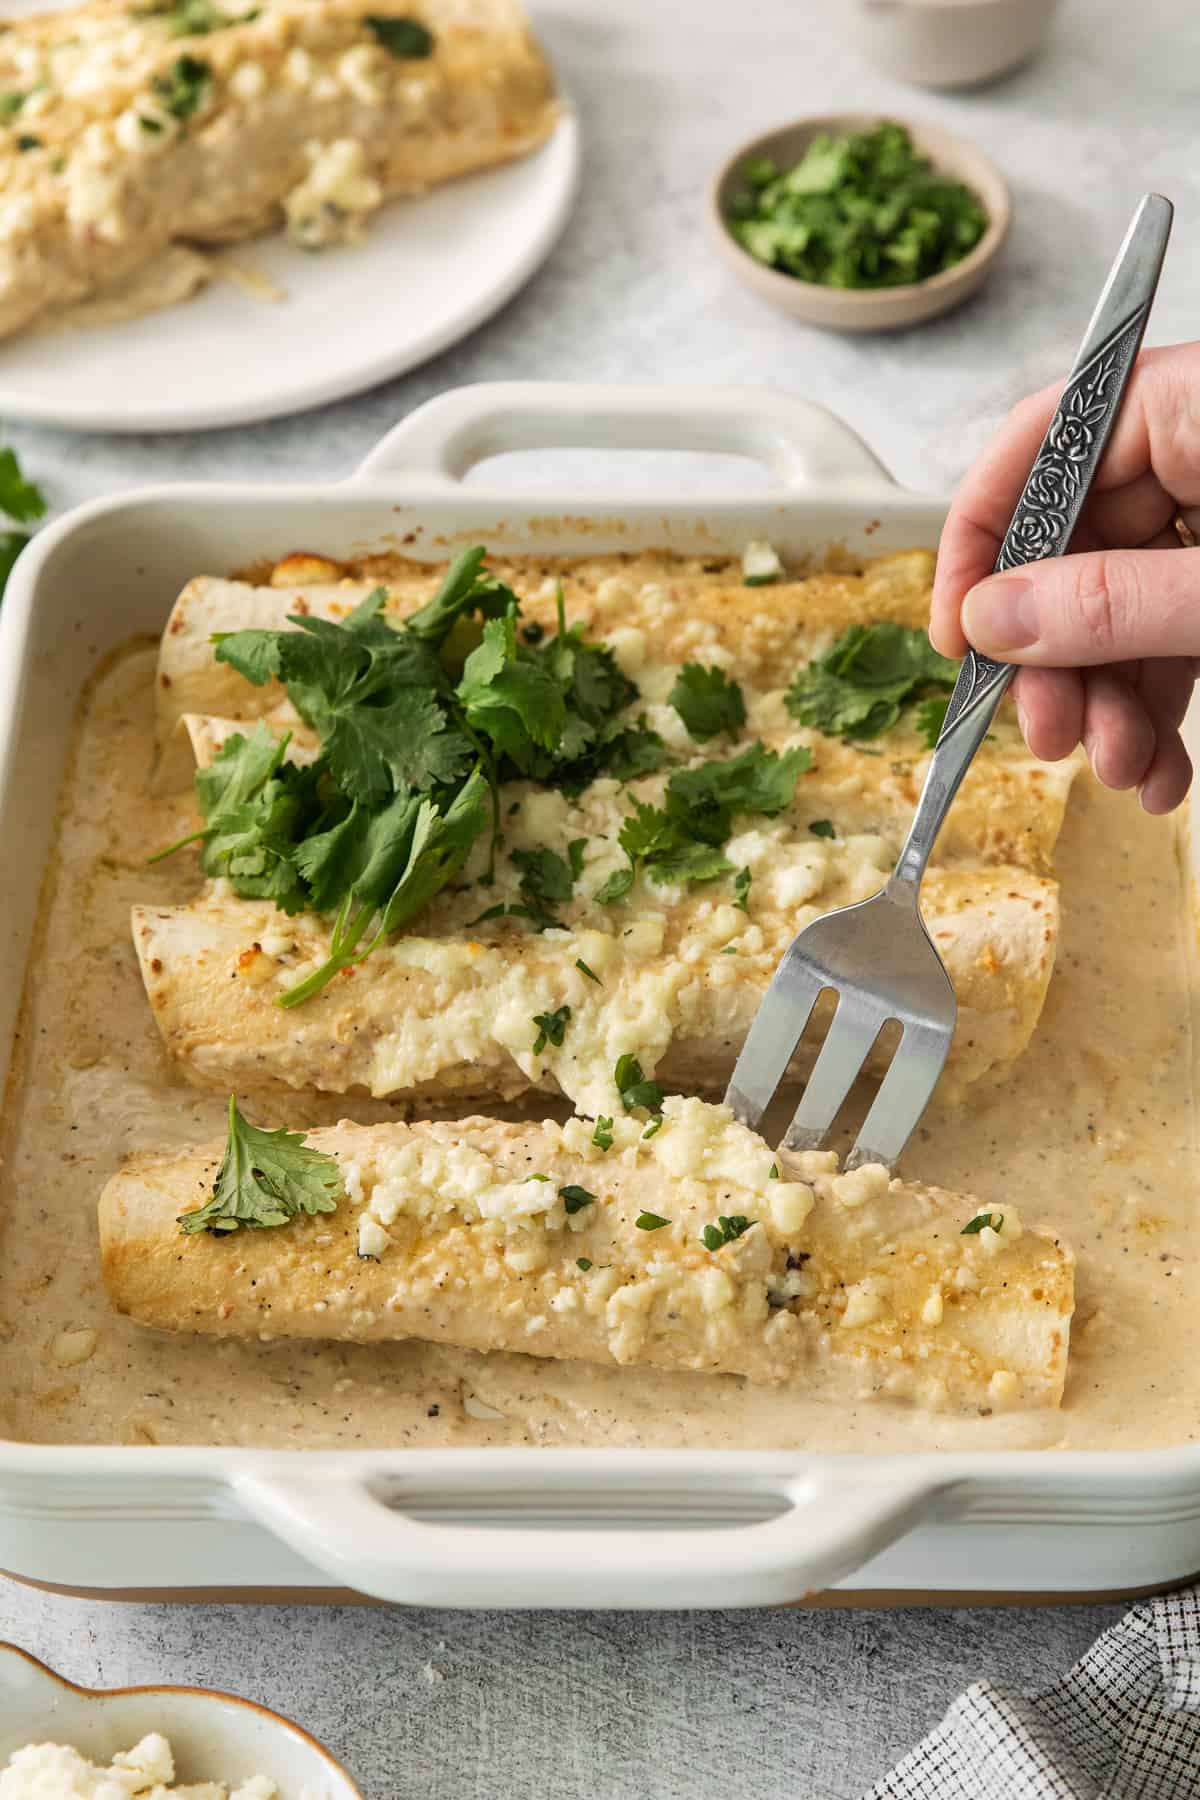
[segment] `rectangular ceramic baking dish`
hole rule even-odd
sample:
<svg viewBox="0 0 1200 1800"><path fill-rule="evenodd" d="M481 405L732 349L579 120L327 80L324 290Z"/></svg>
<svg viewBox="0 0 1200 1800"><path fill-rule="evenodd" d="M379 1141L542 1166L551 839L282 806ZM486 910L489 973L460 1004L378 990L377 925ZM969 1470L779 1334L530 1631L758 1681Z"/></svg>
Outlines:
<svg viewBox="0 0 1200 1800"><path fill-rule="evenodd" d="M423 1605L683 1607L792 1602L816 1593L938 1596L1126 1592L1179 1582L1200 1570L1200 1446L1158 1452L863 1455L548 1450L315 1452L0 1444L0 1569L64 1589L222 1597L243 1590L362 1594ZM838 542L867 553L936 542L945 505L895 486L858 437L820 407L756 391L506 384L459 390L423 406L388 435L349 482L325 486L172 485L86 505L41 533L15 570L0 622L0 881L5 979L0 986L0 1044L7 1059L77 694L100 657L136 633L158 633L178 588L197 571L224 572L304 546L342 557L397 544L433 559L467 539L501 550L571 553L648 547L731 553L762 536L793 557ZM559 447L737 453L765 463L774 480L765 496L678 504L580 501L568 492L529 499L463 476L475 464L505 450Z"/></svg>

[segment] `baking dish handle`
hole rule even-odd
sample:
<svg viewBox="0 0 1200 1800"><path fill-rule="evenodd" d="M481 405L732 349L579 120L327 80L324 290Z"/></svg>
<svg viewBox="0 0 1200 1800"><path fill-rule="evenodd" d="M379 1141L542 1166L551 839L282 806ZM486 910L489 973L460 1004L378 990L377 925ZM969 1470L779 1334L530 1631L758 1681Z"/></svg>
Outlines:
<svg viewBox="0 0 1200 1800"><path fill-rule="evenodd" d="M440 1607L708 1608L793 1602L832 1586L914 1528L946 1487L915 1469L868 1469L855 1462L776 1485L771 1490L782 1510L755 1523L692 1527L666 1519L653 1525L591 1524L596 1514L619 1520L618 1494L630 1498L629 1477L610 1480L600 1471L574 1481L574 1504L586 1499L590 1523L571 1527L569 1502L548 1519L545 1476L524 1500L539 1513L529 1524L487 1523L488 1495L499 1483L477 1460L460 1476L439 1463L434 1509L470 1519L484 1499L481 1524L413 1516L432 1507L419 1476L392 1483L389 1499L371 1474L332 1469L249 1471L234 1477L234 1490L247 1512L304 1558L346 1587L386 1601ZM647 1511L670 1514L670 1502L656 1501L653 1477L643 1476L637 1487ZM512 1493L489 1508L513 1513Z"/></svg>
<svg viewBox="0 0 1200 1800"><path fill-rule="evenodd" d="M460 387L424 403L388 433L361 465L353 481L407 473L455 486L476 463L505 452L573 447L600 450L694 451L743 455L768 466L788 489L832 488L840 494L895 490L891 477L851 427L819 404L756 388L633 386L546 382L499 382Z"/></svg>

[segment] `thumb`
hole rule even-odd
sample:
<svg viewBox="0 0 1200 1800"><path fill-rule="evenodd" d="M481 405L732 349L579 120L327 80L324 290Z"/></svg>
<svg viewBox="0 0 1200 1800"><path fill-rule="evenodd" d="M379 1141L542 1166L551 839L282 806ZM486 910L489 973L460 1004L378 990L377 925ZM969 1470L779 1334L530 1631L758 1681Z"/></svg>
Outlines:
<svg viewBox="0 0 1200 1800"><path fill-rule="evenodd" d="M990 577L969 590L962 604L962 627L971 646L1002 661L1038 666L1059 667L1097 665L1145 657L1200 656L1200 548L1098 552L1048 559Z"/></svg>

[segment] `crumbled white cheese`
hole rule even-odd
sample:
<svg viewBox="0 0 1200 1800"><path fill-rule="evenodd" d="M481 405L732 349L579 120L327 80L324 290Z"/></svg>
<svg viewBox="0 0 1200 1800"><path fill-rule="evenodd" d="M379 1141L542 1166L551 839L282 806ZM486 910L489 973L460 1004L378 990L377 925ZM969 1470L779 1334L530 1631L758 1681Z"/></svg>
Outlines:
<svg viewBox="0 0 1200 1800"><path fill-rule="evenodd" d="M146 1735L128 1751L116 1753L109 1766L95 1765L72 1747L48 1743L31 1744L13 1752L0 1774L0 1800L125 1800L136 1795L139 1800L279 1800L279 1790L273 1779L257 1774L233 1788L223 1781L208 1781L176 1786L174 1760L168 1740L158 1732Z"/></svg>
<svg viewBox="0 0 1200 1800"><path fill-rule="evenodd" d="M284 206L290 235L302 248L319 249L337 243L354 241L360 236L365 217L383 203L383 188L370 173L363 144L354 139L338 139L326 145L313 140L305 147L310 169L306 177L285 199Z"/></svg>
<svg viewBox="0 0 1200 1800"><path fill-rule="evenodd" d="M829 1190L833 1198L841 1205L848 1208L854 1208L881 1197L888 1189L891 1177L887 1168L880 1164L866 1164L857 1169L835 1177L829 1184Z"/></svg>
<svg viewBox="0 0 1200 1800"><path fill-rule="evenodd" d="M840 1324L847 1329L872 1324L883 1314L890 1286L884 1277L867 1277L846 1289L846 1306Z"/></svg>

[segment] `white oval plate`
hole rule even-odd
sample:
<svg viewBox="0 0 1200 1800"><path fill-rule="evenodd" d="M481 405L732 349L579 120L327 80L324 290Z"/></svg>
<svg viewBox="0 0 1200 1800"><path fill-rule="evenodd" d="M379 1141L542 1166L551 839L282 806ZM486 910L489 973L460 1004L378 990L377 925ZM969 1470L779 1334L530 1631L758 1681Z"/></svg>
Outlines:
<svg viewBox="0 0 1200 1800"><path fill-rule="evenodd" d="M0 1643L0 1768L15 1750L28 1743L51 1742L71 1745L101 1765L151 1732L160 1732L171 1741L180 1782L219 1781L235 1784L258 1772L274 1779L287 1800L304 1795L316 1800L364 1800L347 1771L322 1745L294 1723L258 1704L212 1690L165 1686L103 1690L78 1687L15 1645Z"/></svg>
<svg viewBox="0 0 1200 1800"><path fill-rule="evenodd" d="M332 401L409 370L463 337L508 301L544 261L569 215L578 177L579 137L575 116L568 108L547 143L519 161L448 184L419 199L390 203L376 218L362 243L313 256L294 247L280 234L234 246L220 256L262 275L287 295L277 302L255 298L228 280L217 280L189 301L119 324L23 335L0 345L0 415L75 429L121 432L206 429L249 423Z"/></svg>

